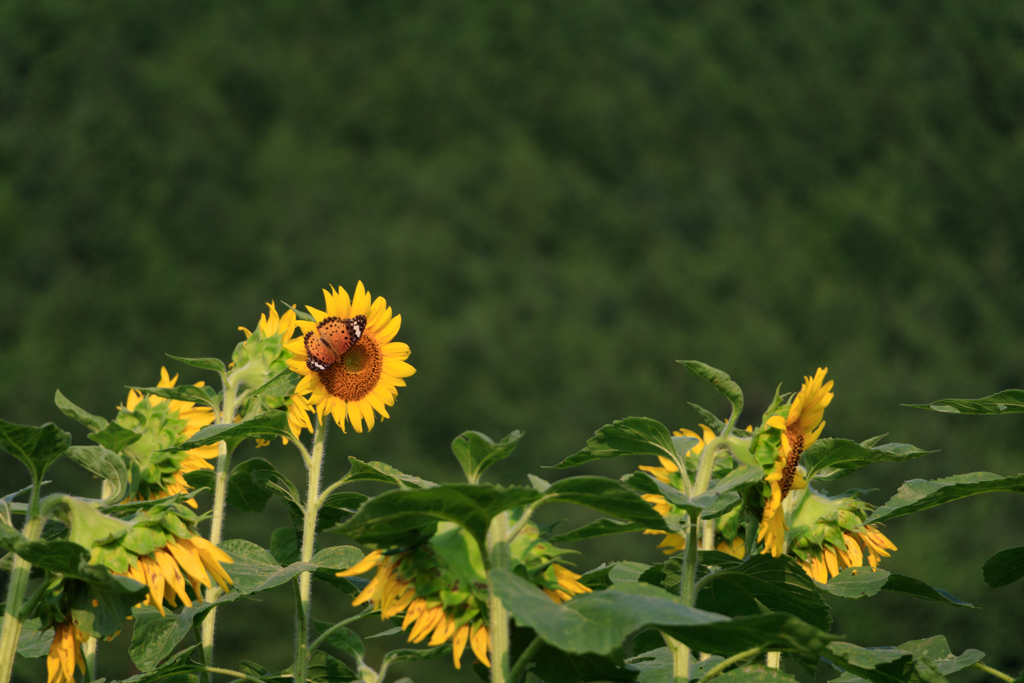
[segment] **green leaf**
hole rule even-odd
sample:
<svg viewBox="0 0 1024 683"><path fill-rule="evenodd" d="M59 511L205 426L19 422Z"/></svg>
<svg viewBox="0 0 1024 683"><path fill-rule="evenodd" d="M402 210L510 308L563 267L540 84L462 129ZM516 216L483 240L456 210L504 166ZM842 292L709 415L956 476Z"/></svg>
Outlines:
<svg viewBox="0 0 1024 683"><path fill-rule="evenodd" d="M301 559L301 543L298 536L298 532L293 527L284 527L276 529L272 532L269 547L269 551L279 565L286 566Z"/></svg>
<svg viewBox="0 0 1024 683"><path fill-rule="evenodd" d="M977 609L974 605L959 599L942 589L934 588L917 579L896 574L891 574L883 587L883 590L900 593L953 606Z"/></svg>
<svg viewBox="0 0 1024 683"><path fill-rule="evenodd" d="M817 653L831 637L791 616L775 614L733 619L680 604L675 597L656 587L641 583L622 584L611 589L578 596L565 604L556 604L530 582L504 569L493 569L489 574L495 592L515 618L517 624L533 628L541 638L564 651L577 654L595 653L607 655L620 646L630 634L648 627L661 628L696 649L717 654L734 654L755 646L792 646Z"/></svg>
<svg viewBox="0 0 1024 683"><path fill-rule="evenodd" d="M388 491L369 500L345 523L327 530L347 535L363 543L386 545L407 545L423 538L423 534L431 533L438 518L460 524L482 544L492 517L505 510L521 506L540 498L541 494L531 488L517 487L504 488L491 485L446 484L426 489L402 489Z"/></svg>
<svg viewBox="0 0 1024 683"><path fill-rule="evenodd" d="M939 683L945 680L926 659L922 660L909 651L896 648L863 648L846 642L837 642L829 644L827 658L848 671L837 680L847 681L856 680L858 676L874 683Z"/></svg>
<svg viewBox="0 0 1024 683"><path fill-rule="evenodd" d="M671 458L675 455L675 450L669 430L661 423L650 418L630 417L612 423L601 428L588 440L585 448L552 467L552 469L561 469L575 466L598 459L612 458L627 455L658 455Z"/></svg>
<svg viewBox="0 0 1024 683"><path fill-rule="evenodd" d="M295 505L300 511L304 509L298 490L291 481L276 469L255 469L250 472L250 478L254 485L268 493L279 497L287 502Z"/></svg>
<svg viewBox="0 0 1024 683"><path fill-rule="evenodd" d="M523 431L517 430L504 437L499 443L495 444L491 438L484 434L474 431L466 431L455 438L451 445L452 450L459 462L469 483L477 483L484 472L495 463L508 457L515 449L523 435Z"/></svg>
<svg viewBox="0 0 1024 683"><path fill-rule="evenodd" d="M285 567L281 566L272 554L262 547L242 539L232 539L222 543L219 547L233 557L234 563L224 566L234 583L233 588L239 593L247 595L266 591L284 584L303 572L336 572L349 568L362 559L363 555L360 550L347 546L333 547L321 550L310 562L294 562Z"/></svg>
<svg viewBox="0 0 1024 683"><path fill-rule="evenodd" d="M984 659L985 653L975 649L968 649L958 656L952 654L945 636L938 635L929 638L911 641L898 645L898 649L908 651L921 659L927 659L943 676L947 676L967 668Z"/></svg>
<svg viewBox="0 0 1024 683"><path fill-rule="evenodd" d="M667 530L664 520L653 508L629 487L619 481L595 476L579 476L563 479L554 483L542 494L546 497L555 497L548 502L570 503L589 507L644 526L649 529Z"/></svg>
<svg viewBox="0 0 1024 683"><path fill-rule="evenodd" d="M740 465L731 471L709 490L699 496L689 497L674 487L654 479L645 474L641 477L648 477L661 495L674 505L683 509L693 516L707 510L707 519L724 513L740 500L736 490L748 487L764 479L764 469L755 465ZM641 475L634 475L628 480L632 486L640 483Z"/></svg>
<svg viewBox="0 0 1024 683"><path fill-rule="evenodd" d="M288 425L287 413L279 410L270 410L254 416L242 422L234 424L215 424L203 428L189 439L173 448L164 450L176 451L181 450L190 450L198 447L217 443L223 440L244 438L253 439L257 438L270 439L278 437L294 438Z"/></svg>
<svg viewBox="0 0 1024 683"><path fill-rule="evenodd" d="M257 457L242 462L233 468L229 478L226 498L229 505L242 512L262 512L273 493L269 489L253 481L253 473L259 471L276 471L274 465L265 459Z"/></svg>
<svg viewBox="0 0 1024 683"><path fill-rule="evenodd" d="M697 412L704 424L717 434L721 434L725 430L726 423L709 411L698 405L691 402L686 403Z"/></svg>
<svg viewBox="0 0 1024 683"><path fill-rule="evenodd" d="M184 607L179 614L168 613L165 617L152 616L156 611L137 612L137 621L129 650L129 655L140 671L147 672L156 670L160 663L169 656L185 636L191 632L194 623L200 623L207 613L216 606L235 601L242 597L239 593L233 591L218 597L214 602L196 602L190 607Z"/></svg>
<svg viewBox="0 0 1024 683"><path fill-rule="evenodd" d="M696 600L696 608L731 616L756 615L762 613L762 605L770 610L789 613L822 630L828 630L832 620L828 606L798 562L787 556L775 558L765 555L756 555L734 567L716 572L707 578Z"/></svg>
<svg viewBox="0 0 1024 683"><path fill-rule="evenodd" d="M205 405L215 410L220 406L217 393L211 386L199 387L192 385L182 385L174 387L127 387L145 394L151 394L165 399L182 401Z"/></svg>
<svg viewBox="0 0 1024 683"><path fill-rule="evenodd" d="M795 677L782 671L759 665L746 665L729 671L715 678L716 683L780 683L788 681L798 681Z"/></svg>
<svg viewBox="0 0 1024 683"><path fill-rule="evenodd" d="M548 539L552 543L560 544L571 543L590 538L635 531L641 531L645 529L644 525L634 522L626 522L605 518L594 521L567 533L554 536Z"/></svg>
<svg viewBox="0 0 1024 683"><path fill-rule="evenodd" d="M851 599L858 599L874 595L883 589L890 575L888 571L880 568L873 572L868 568L862 567L857 569L849 568L844 569L840 574L832 578L825 584L819 584L819 588L824 591L836 596Z"/></svg>
<svg viewBox="0 0 1024 683"><path fill-rule="evenodd" d="M124 448L128 446L142 438L142 433L137 433L122 426L116 423L112 422L99 431L88 435L89 439L99 444L116 453L122 452Z"/></svg>
<svg viewBox="0 0 1024 683"><path fill-rule="evenodd" d="M213 371L223 375L228 371L222 360L215 358L188 358L175 356L170 354L165 354L170 358L196 368Z"/></svg>
<svg viewBox="0 0 1024 683"><path fill-rule="evenodd" d="M711 383L715 390L731 404L734 414L738 415L742 410L744 403L743 393L739 385L732 380L728 374L699 361L692 361L680 360L679 363L683 364L690 373Z"/></svg>
<svg viewBox="0 0 1024 683"><path fill-rule="evenodd" d="M317 524L318 531L340 523L354 514L363 503L369 498L365 494L353 492L336 492L328 496L322 503L318 517Z"/></svg>
<svg viewBox="0 0 1024 683"><path fill-rule="evenodd" d="M47 655L54 637L54 630L49 628L43 629L39 618L32 618L24 621L17 645L17 654L26 658L39 658Z"/></svg>
<svg viewBox="0 0 1024 683"><path fill-rule="evenodd" d="M907 407L934 410L938 412L969 415L985 415L1019 413L1024 412L1024 390L1016 389L1002 391L987 397L976 399L945 399L926 404L903 404Z"/></svg>
<svg viewBox="0 0 1024 683"><path fill-rule="evenodd" d="M105 418L91 414L80 407L68 399L58 389L55 394L55 403L59 410L69 417L90 429L90 431L99 431L103 429L107 426L108 422Z"/></svg>
<svg viewBox="0 0 1024 683"><path fill-rule="evenodd" d="M367 463L349 455L350 471L342 480L347 483L355 481L376 481L414 488L428 488L437 485L433 483L414 476L405 474L385 463L374 461Z"/></svg>
<svg viewBox="0 0 1024 683"><path fill-rule="evenodd" d="M382 666L388 666L394 662L405 661L420 661L438 658L449 654L452 650L452 647L449 643L435 647L422 649L401 649L391 651L384 655L382 662Z"/></svg>
<svg viewBox="0 0 1024 683"><path fill-rule="evenodd" d="M294 390L302 376L289 369L286 369L259 387L248 393L249 398L261 395L277 397L289 397L294 394Z"/></svg>
<svg viewBox="0 0 1024 683"><path fill-rule="evenodd" d="M177 683L194 683L198 682L198 677L187 675L192 672L196 672L202 669L201 665L191 660L192 652L202 645L196 644L174 653L164 664L126 679L120 683L155 683L162 681ZM102 683L103 679L97 679L94 683Z"/></svg>
<svg viewBox="0 0 1024 683"><path fill-rule="evenodd" d="M900 462L936 452L923 450L909 444L891 444L870 448L849 440L827 438L820 439L803 454L801 462L807 469L807 480L816 479L822 481L833 481L849 475L858 469L875 462L884 461Z"/></svg>
<svg viewBox="0 0 1024 683"><path fill-rule="evenodd" d="M66 455L73 461L100 478L109 481L114 488L114 492L107 498L105 502L111 502L123 500L129 492L131 484L128 470L122 457L112 451L101 446L70 446Z"/></svg>
<svg viewBox="0 0 1024 683"><path fill-rule="evenodd" d="M352 630L343 626L337 628L331 632L323 642L322 646L325 645L333 647L351 654L360 659L365 658L365 647L360 637ZM328 622L323 622L319 620L314 620L317 631L322 635L334 626Z"/></svg>
<svg viewBox="0 0 1024 683"><path fill-rule="evenodd" d="M39 427L15 424L0 419L0 446L27 467L36 486L40 485L46 470L71 446L71 435L50 422Z"/></svg>
<svg viewBox="0 0 1024 683"><path fill-rule="evenodd" d="M318 650L310 655L307 668L307 678L310 683L344 683L357 680L357 676L341 661L324 652ZM291 666L286 672L292 672Z"/></svg>
<svg viewBox="0 0 1024 683"><path fill-rule="evenodd" d="M963 498L983 493L998 492L1024 492L1024 474L1006 477L986 472L974 472L931 481L916 479L905 482L894 496L882 506L876 509L864 524L870 524L921 511Z"/></svg>
<svg viewBox="0 0 1024 683"><path fill-rule="evenodd" d="M983 566L983 577L987 584L994 588L1002 587L1018 580L1024 575L1024 546L1000 551L988 559Z"/></svg>

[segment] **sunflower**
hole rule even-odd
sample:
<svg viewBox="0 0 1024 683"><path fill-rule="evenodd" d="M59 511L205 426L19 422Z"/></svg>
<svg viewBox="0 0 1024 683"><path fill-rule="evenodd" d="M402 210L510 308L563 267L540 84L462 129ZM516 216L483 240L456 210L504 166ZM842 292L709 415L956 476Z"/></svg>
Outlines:
<svg viewBox="0 0 1024 683"><path fill-rule="evenodd" d="M186 592L186 577L197 599L201 599L200 586L211 587L210 575L226 593L233 582L220 563L232 563L230 556L203 537L197 535L189 538L173 538L165 545L146 555L132 557L127 573L121 574L148 586L149 593L144 603L157 608L161 615L165 617L164 602L173 608L177 607L176 596L185 606L192 607L192 600Z"/></svg>
<svg viewBox="0 0 1024 683"><path fill-rule="evenodd" d="M675 462L663 456L658 456L661 467L651 466L638 466L639 470L647 472L660 482L671 485L683 491L679 469ZM674 436L695 438L697 442L686 454L686 458L699 456L707 444L718 436L708 426L701 424L703 435L699 435L694 431L684 428L673 432ZM681 534L647 528L643 533L647 535L664 535L665 537L658 545L666 555L671 555L686 549L686 538ZM663 517L682 514L680 510L667 501L664 496L657 494L645 494L640 497L651 504L655 511Z"/></svg>
<svg viewBox="0 0 1024 683"><path fill-rule="evenodd" d="M88 636L80 631L70 620L54 625L54 638L50 647L46 662L48 674L47 683L75 683L75 670L76 664L84 675L86 669L80 645L87 640Z"/></svg>
<svg viewBox="0 0 1024 683"><path fill-rule="evenodd" d="M119 408L118 423L143 434L142 438L124 449L139 462L143 470L143 479L134 500L153 500L193 490L183 476L192 471L214 468L207 460L218 458L219 452L217 443L183 452L163 453L158 451L186 440L214 421L213 409L187 401L169 400L155 395L143 396L141 392L131 388L124 406ZM178 375L171 377L163 366L157 387L170 388L176 385ZM184 502L195 509L197 504L191 499ZM202 387L205 382L199 381L193 386Z"/></svg>
<svg viewBox="0 0 1024 683"><path fill-rule="evenodd" d="M864 566L865 554L872 571L876 571L880 558L890 556L889 551L898 549L875 525L866 525L857 529L843 532L841 536L841 544L837 544L828 538L818 546L812 546L805 551L800 558L800 564L809 576L820 583L826 583L830 577L835 577L844 569L848 567L856 568Z"/></svg>
<svg viewBox="0 0 1024 683"><path fill-rule="evenodd" d="M298 326L295 312L289 308L283 315L279 315L273 302L267 302L268 311L262 315L254 333L244 327L237 328L246 335L246 340L233 354L232 366L241 373L243 384L252 389L258 388L287 368L287 361L292 358L292 353L286 347L293 339ZM301 436L303 429L312 432L312 425L308 416L309 404L303 396L297 395L280 397L265 392L244 402L241 412L246 414L281 408L287 405L290 431L297 437ZM267 446L271 441L257 438L257 447ZM282 442L287 444L287 439L282 436Z"/></svg>
<svg viewBox="0 0 1024 683"><path fill-rule="evenodd" d="M784 553L786 525L782 502L792 489L807 486L797 470L801 454L816 441L824 428L823 413L833 398L832 387L834 382L823 383L827 368L818 368L814 378L805 376L801 389L791 403L787 417L776 415L769 418L766 426L781 431L781 441L775 464L765 480L770 485L770 492L764 510L758 532L758 542L765 541L764 553L770 552L774 558Z"/></svg>
<svg viewBox="0 0 1024 683"><path fill-rule="evenodd" d="M384 620L405 612L401 628L409 633L408 642L419 643L429 637L428 646L438 646L452 640L454 668L460 669L462 656L468 643L479 661L490 667L489 655L490 639L486 614L487 586L482 560L474 542L460 529L449 523L442 523L432 541L410 549L389 553L378 549L371 552L350 569L337 573L338 577L351 577L376 569L375 576L353 601L354 606L370 601ZM531 523L527 525L510 547L514 565L556 603L562 603L577 595L591 592L590 588L579 582L580 576L550 558L558 550L540 540L537 527Z"/></svg>
<svg viewBox="0 0 1024 683"><path fill-rule="evenodd" d="M325 311L306 306L315 321L299 321L298 325L304 333L313 332L324 319L330 317L346 319L361 315L366 317L366 325L355 344L337 360L321 371L312 370L307 362L308 357L303 338L296 338L284 346L295 355L286 364L302 376L294 393L302 399L294 401L296 411L315 410L321 423L325 413L333 416L335 421L344 432L346 419L358 432L362 432L364 420L368 431L374 427L377 414L388 419L387 407L393 405L399 387L405 386L405 378L415 373L415 368L405 362L411 352L407 344L393 341L400 327L401 316L393 316L383 296L373 300L360 280L351 299L345 289L324 290Z"/></svg>

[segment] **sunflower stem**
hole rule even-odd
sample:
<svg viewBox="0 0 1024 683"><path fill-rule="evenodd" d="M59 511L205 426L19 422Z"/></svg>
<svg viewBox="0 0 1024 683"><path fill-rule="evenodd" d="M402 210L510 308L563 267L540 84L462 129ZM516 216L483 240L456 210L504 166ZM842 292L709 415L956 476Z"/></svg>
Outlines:
<svg viewBox="0 0 1024 683"><path fill-rule="evenodd" d="M15 555L6 601L6 611L3 618L2 632L0 632L0 683L10 683L18 640L22 629L23 621L19 613L25 598L32 565L19 555ZM36 496L35 515L30 514L21 533L27 541L34 541L40 539L46 519L39 513L38 497Z"/></svg>
<svg viewBox="0 0 1024 683"><path fill-rule="evenodd" d="M494 590L492 582L489 581L489 611L491 675L491 683L509 683L509 616L506 608ZM511 563L508 543L509 521L509 513L505 511L492 518L487 537L487 548L491 569L498 568L509 569Z"/></svg>
<svg viewBox="0 0 1024 683"><path fill-rule="evenodd" d="M231 456L231 451L225 441L218 442L219 454L216 470L213 510L209 541L217 546L222 540L227 488ZM234 420L238 383L229 377L225 377L222 409L217 416L217 424L233 424ZM217 607L211 609L202 625L202 645L204 661L212 665ZM220 593L219 585L215 584L206 590L204 598L206 602L214 602ZM212 682L212 675L206 678Z"/></svg>
<svg viewBox="0 0 1024 683"><path fill-rule="evenodd" d="M86 666L84 678L84 683L89 683L96 678L96 666L98 643L97 638L90 637L82 644L84 661ZM104 479L101 484L101 492L100 496L102 500L107 501L113 496L115 492L114 486L109 480Z"/></svg>
<svg viewBox="0 0 1024 683"><path fill-rule="evenodd" d="M1012 676L979 662L975 662L970 668L974 668L989 674L1006 682L1007 683L1011 683L1015 680Z"/></svg>
<svg viewBox="0 0 1024 683"><path fill-rule="evenodd" d="M301 561L309 563L313 556L318 512L321 503L319 491L328 424L326 421L316 425L308 475L308 486L302 540ZM299 577L296 651L295 678L296 683L305 683L309 651L308 632L310 609L312 572L303 572Z"/></svg>
<svg viewBox="0 0 1024 683"><path fill-rule="evenodd" d="M534 638L520 655L510 673L509 683L517 683L525 674L526 669L536 653L545 643L539 636L535 636Z"/></svg>
<svg viewBox="0 0 1024 683"><path fill-rule="evenodd" d="M710 669L697 683L706 683L730 666L736 663L757 655L761 651L758 646L736 654L723 660Z"/></svg>

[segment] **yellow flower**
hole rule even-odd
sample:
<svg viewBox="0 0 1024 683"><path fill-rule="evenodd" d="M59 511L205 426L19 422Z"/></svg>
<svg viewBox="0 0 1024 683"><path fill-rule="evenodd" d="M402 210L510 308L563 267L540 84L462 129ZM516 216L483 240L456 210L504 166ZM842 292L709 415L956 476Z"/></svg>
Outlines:
<svg viewBox="0 0 1024 683"><path fill-rule="evenodd" d="M230 557L208 540L199 536L188 538L176 538L165 545L144 556L133 556L127 573L123 574L147 586L149 593L144 603L155 607L165 616L164 603L177 608L176 598L180 598L184 605L191 606L193 601L186 592L186 578L191 586L196 597L201 598L200 585L210 587L210 575L226 593L233 582L220 563L234 563Z"/></svg>
<svg viewBox="0 0 1024 683"><path fill-rule="evenodd" d="M267 302L268 314L262 314L257 327L265 339L280 334L285 342L290 341L297 324L295 313L290 309L280 316L277 312L274 302ZM254 334L246 328L239 326L239 330L244 332L247 340Z"/></svg>
<svg viewBox="0 0 1024 683"><path fill-rule="evenodd" d="M745 547L744 538L737 536L730 541L722 540L716 548L717 551L725 553L742 560L745 554Z"/></svg>
<svg viewBox="0 0 1024 683"><path fill-rule="evenodd" d="M338 360L322 371L314 371L307 364L308 357L303 338L297 338L284 346L295 355L287 365L303 376L296 388L296 395L309 398L306 404L295 403L297 412L315 409L321 423L325 413L332 416L344 432L346 419L358 432L362 432L364 421L368 431L374 427L377 414L388 419L387 407L393 405L399 387L405 386L405 378L415 373L415 368L404 361L411 355L408 344L392 341L400 328L401 316L393 316L383 296L373 300L360 281L351 299L344 289L324 290L325 311L306 306L316 322L299 321L298 325L304 334L313 331L327 317L346 319L361 315L367 318L366 326L357 342Z"/></svg>
<svg viewBox="0 0 1024 683"><path fill-rule="evenodd" d="M75 683L75 665L85 673L85 664L81 650L81 644L89 638L83 633L69 620L55 625L54 629L55 633L47 658L48 683Z"/></svg>
<svg viewBox="0 0 1024 683"><path fill-rule="evenodd" d="M207 406L197 405L192 402L171 399L163 425L153 425L150 420L143 420L144 427L148 430L165 428L174 434L165 434L169 442L158 446L173 445L189 438L214 421L213 410ZM183 476L187 473L202 469L215 469L207 460L218 458L218 444L212 444L187 451L177 470L158 483L150 482L145 495L141 492L135 496L135 500L152 500L187 492L192 490ZM145 400L152 409L169 400L153 395L144 398L141 392L131 388L123 409L124 413L134 413ZM163 366L157 387L170 388L176 385L178 374L172 378ZM154 443L144 438L137 446L131 445L126 448L130 453L139 447L155 447ZM194 509L198 506L192 499L184 502ZM201 380L193 385L199 387L205 386Z"/></svg>
<svg viewBox="0 0 1024 683"><path fill-rule="evenodd" d="M889 550L897 550L896 546L874 525L866 525L842 534L842 538L845 548L834 545L826 539L821 545L808 549L805 558L799 561L809 576L820 583L826 583L830 577L834 577L847 567L855 568L864 566L864 558L865 552L872 571L876 571L880 558L890 556Z"/></svg>
<svg viewBox="0 0 1024 683"><path fill-rule="evenodd" d="M460 670L462 656L468 643L479 661L490 667L488 653L490 642L486 619L471 596L460 603L442 602L440 590L424 597L417 594L415 576L402 576L402 559L414 551L407 551L386 555L380 550L375 550L349 569L335 574L340 577L355 576L376 568L374 577L353 601L354 606L370 601L384 620L405 612L401 628L408 632L409 643L420 643L429 637L428 646L436 646L452 640L454 667ZM557 579L558 589L541 588L555 603L561 603L579 594L592 592L577 580L582 577L555 562L551 566ZM430 569L431 578L435 578L434 569Z"/></svg>
<svg viewBox="0 0 1024 683"><path fill-rule="evenodd" d="M792 489L807 486L796 470L802 453L816 441L824 428L823 413L833 398L832 387L834 382L823 383L827 368L818 368L814 378L806 377L801 389L792 402L787 417L776 415L768 419L767 426L781 431L781 445L774 467L765 480L770 486L770 494L765 506L758 534L758 542L764 541L765 545L763 552L778 557L784 552L786 525L782 502Z"/></svg>

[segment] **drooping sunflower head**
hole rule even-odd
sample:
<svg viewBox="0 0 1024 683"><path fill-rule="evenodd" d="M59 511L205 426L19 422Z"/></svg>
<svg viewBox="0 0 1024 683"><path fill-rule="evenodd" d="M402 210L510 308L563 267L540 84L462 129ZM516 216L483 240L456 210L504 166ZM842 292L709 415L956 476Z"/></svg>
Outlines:
<svg viewBox="0 0 1024 683"><path fill-rule="evenodd" d="M141 475L136 500L152 500L190 491L184 475L192 471L214 468L208 461L218 456L218 446L214 444L186 451L163 452L163 449L170 448L186 440L214 421L213 409L187 401L168 399L153 395L145 397L138 390L130 389L125 405L120 407L115 423L141 435L139 439L125 447L124 451L139 464ZM170 377L165 367L161 369L161 377L157 386L163 388L175 387L179 375ZM192 499L186 503L195 509L196 504ZM193 386L203 387L204 383L200 381Z"/></svg>
<svg viewBox="0 0 1024 683"><path fill-rule="evenodd" d="M401 325L401 315L395 316L383 297L374 300L360 281L352 297L343 289L324 290L325 310L306 306L315 321L298 321L298 326L307 337L295 339L284 346L294 355L286 364L302 376L295 393L301 400L294 402L298 410L315 409L319 420L323 420L325 414L332 416L344 432L347 420L358 432L374 428L377 416L389 418L387 408L393 405L400 386L405 386L405 378L416 372L406 361L410 354L408 344L393 341ZM316 356L310 356L311 343Z"/></svg>
<svg viewBox="0 0 1024 683"><path fill-rule="evenodd" d="M853 496L830 497L812 489L793 520L793 538L792 551L810 577L823 584L847 567L855 568L862 567L866 558L873 572L881 559L898 548L875 526L863 524L872 507Z"/></svg>
<svg viewBox="0 0 1024 683"><path fill-rule="evenodd" d="M351 568L336 575L344 577L355 576L376 569L375 575L353 602L354 606L370 601L385 620L405 612L401 628L409 633L408 640L415 644L429 638L428 645L435 646L452 641L454 667L460 668L463 653L468 643L479 661L489 667L489 626L487 609L488 591L485 568L476 542L462 529L451 523L442 523L430 541L415 547L393 552L373 551ZM517 538L510 548L513 570L527 577L557 603L592 590L578 581L581 577L553 560L561 551L540 540L536 525L526 524L525 539Z"/></svg>

